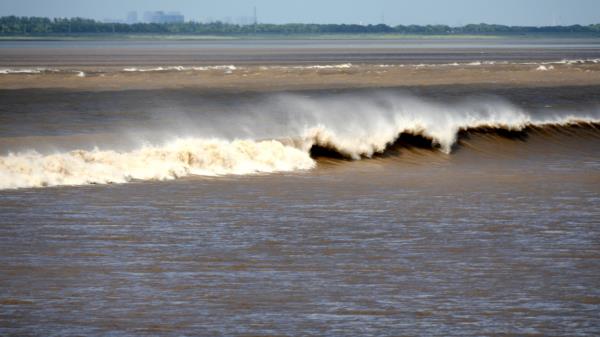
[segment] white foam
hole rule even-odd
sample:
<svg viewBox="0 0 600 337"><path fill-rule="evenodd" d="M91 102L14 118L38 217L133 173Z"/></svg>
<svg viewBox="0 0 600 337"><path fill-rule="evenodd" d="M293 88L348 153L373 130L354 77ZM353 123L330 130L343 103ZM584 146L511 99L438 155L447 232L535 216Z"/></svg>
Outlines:
<svg viewBox="0 0 600 337"><path fill-rule="evenodd" d="M4 69L0 69L0 74L39 74L44 72L48 70L45 68L2 68Z"/></svg>
<svg viewBox="0 0 600 337"><path fill-rule="evenodd" d="M89 151L81 150L50 154L42 154L35 151L9 154L0 158L0 189L69 185L123 183L136 179L145 180L168 180L190 175L216 176L221 175L238 175L310 169L316 165L308 153L274 140L268 141L237 140L233 141L197 139L178 139L168 143L156 146L148 145L133 151L125 152L97 149Z"/></svg>
<svg viewBox="0 0 600 337"><path fill-rule="evenodd" d="M474 67L496 65L572 65L595 64L600 64L600 59L564 59L559 61L537 62L521 62L499 61L481 61L463 62L441 63L424 63L411 65L412 67L419 68L433 68L456 67ZM391 67L404 67L408 65L399 64L397 65L380 65L378 66Z"/></svg>
<svg viewBox="0 0 600 337"><path fill-rule="evenodd" d="M539 65L536 69L536 71L547 71L554 70L554 66L552 65L547 66L545 65Z"/></svg>
<svg viewBox="0 0 600 337"><path fill-rule="evenodd" d="M125 72L155 72L178 71L202 71L221 70L226 72L230 72L237 69L237 67L233 65L218 65L214 66L196 66L192 67L180 66L175 66L143 67L130 67L122 69Z"/></svg>
<svg viewBox="0 0 600 337"><path fill-rule="evenodd" d="M350 63L344 63L346 64L328 65L319 65L301 66L295 67L293 68L300 69L347 69L351 68L354 66Z"/></svg>
<svg viewBox="0 0 600 337"><path fill-rule="evenodd" d="M341 64L331 64L301 65L279 66L260 66L259 69L264 71L269 70L322 70L349 69L355 67L352 63L345 63ZM382 64L375 66L382 67L388 67L392 65L386 65Z"/></svg>

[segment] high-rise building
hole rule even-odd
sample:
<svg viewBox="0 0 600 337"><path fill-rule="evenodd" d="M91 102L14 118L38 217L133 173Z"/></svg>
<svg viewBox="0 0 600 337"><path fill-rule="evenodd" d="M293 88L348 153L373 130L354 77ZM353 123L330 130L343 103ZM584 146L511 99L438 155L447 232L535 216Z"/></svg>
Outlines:
<svg viewBox="0 0 600 337"><path fill-rule="evenodd" d="M239 25L245 26L246 25L252 25L254 21L253 17L247 16L241 16L236 19L236 23Z"/></svg>
<svg viewBox="0 0 600 337"><path fill-rule="evenodd" d="M131 11L127 13L126 19L126 23L131 24L137 23L138 22L138 18L137 11Z"/></svg>
<svg viewBox="0 0 600 337"><path fill-rule="evenodd" d="M144 21L151 23L180 23L184 22L184 16L177 12L169 12L165 13L164 11L150 11L144 13Z"/></svg>

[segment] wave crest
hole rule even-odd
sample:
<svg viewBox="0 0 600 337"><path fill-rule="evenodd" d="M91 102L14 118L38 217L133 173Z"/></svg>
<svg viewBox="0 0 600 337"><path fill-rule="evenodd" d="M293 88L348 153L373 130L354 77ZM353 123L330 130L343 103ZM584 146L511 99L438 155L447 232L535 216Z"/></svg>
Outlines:
<svg viewBox="0 0 600 337"><path fill-rule="evenodd" d="M306 128L301 137L308 143L305 147L317 146L334 150L344 156L354 159L369 157L382 152L403 134L419 135L432 140L432 143L445 153L450 153L460 131L466 129L484 127L511 130L521 130L529 125L546 122L555 123L565 123L572 120L571 116L547 116L542 120L537 120L525 111L507 102L497 98L475 101L468 101L451 105L428 102L414 97L406 96L400 98L381 96L374 103L355 98L331 104L327 102L318 106L309 103L308 109L316 112L316 126ZM335 111L347 111L342 114ZM303 102L297 102L298 106Z"/></svg>

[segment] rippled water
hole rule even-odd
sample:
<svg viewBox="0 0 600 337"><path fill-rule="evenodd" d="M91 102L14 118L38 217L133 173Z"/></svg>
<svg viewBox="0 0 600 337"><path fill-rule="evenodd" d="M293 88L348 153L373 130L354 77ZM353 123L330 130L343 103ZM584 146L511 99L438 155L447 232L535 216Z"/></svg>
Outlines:
<svg viewBox="0 0 600 337"><path fill-rule="evenodd" d="M470 169L450 161L433 166L396 165L392 162L356 163L329 166L312 173L237 178L185 179L171 182L44 189L2 192L0 211L3 215L0 239L2 250L2 324L4 333L27 334L49 331L58 334L240 334L392 335L403 334L492 334L595 335L598 331L599 286L598 168L566 173L538 167L531 170L500 168Z"/></svg>

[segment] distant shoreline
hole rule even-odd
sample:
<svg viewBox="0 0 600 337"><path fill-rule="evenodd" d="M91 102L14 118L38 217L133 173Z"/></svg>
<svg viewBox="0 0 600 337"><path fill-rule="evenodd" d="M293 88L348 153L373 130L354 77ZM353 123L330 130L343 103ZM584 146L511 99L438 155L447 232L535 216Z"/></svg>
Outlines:
<svg viewBox="0 0 600 337"><path fill-rule="evenodd" d="M440 39L456 40L461 39L532 39L557 38L600 39L600 35L595 34L563 33L556 34L548 33L524 34L441 34L432 35L424 34L380 34L376 33L366 34L264 34L242 35L231 34L215 35L191 34L132 34L120 33L98 34L81 33L79 34L38 34L16 35L0 35L0 41L69 41L124 40L156 40L173 41L234 40L368 40L421 39L425 40Z"/></svg>
<svg viewBox="0 0 600 337"><path fill-rule="evenodd" d="M269 23L235 24L217 21L213 22L178 21L174 22L138 22L134 23L104 22L83 18L59 18L3 16L0 19L0 40L82 40L86 39L97 40L128 40L135 39L158 40L206 40L225 39L248 40L299 39L441 39L539 38L600 38L600 24L559 26L511 26L482 23L452 26L438 24L418 25L357 24L309 23L293 23L273 24Z"/></svg>

